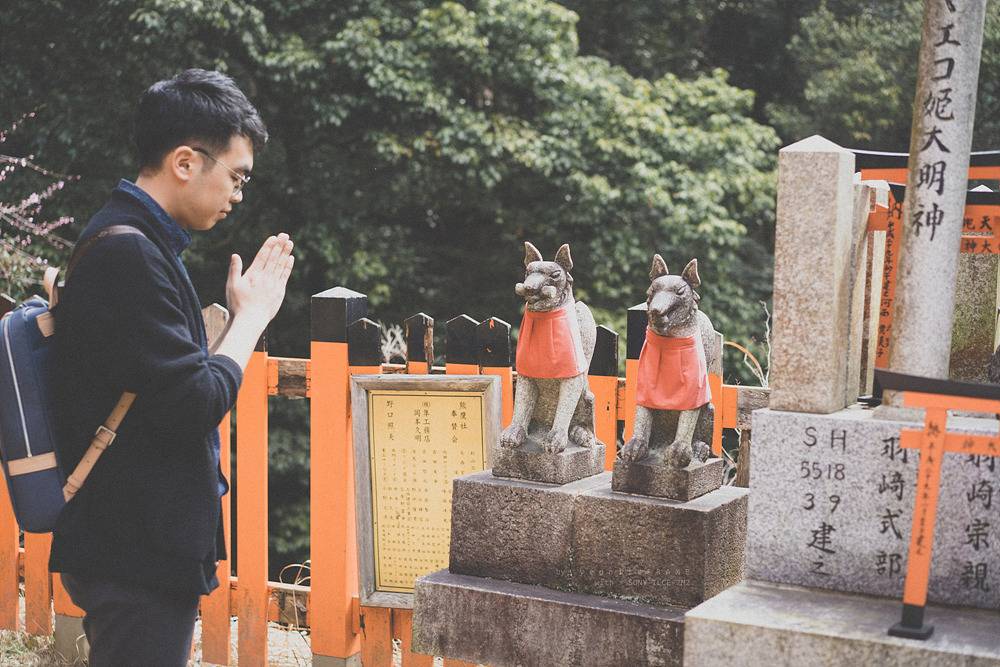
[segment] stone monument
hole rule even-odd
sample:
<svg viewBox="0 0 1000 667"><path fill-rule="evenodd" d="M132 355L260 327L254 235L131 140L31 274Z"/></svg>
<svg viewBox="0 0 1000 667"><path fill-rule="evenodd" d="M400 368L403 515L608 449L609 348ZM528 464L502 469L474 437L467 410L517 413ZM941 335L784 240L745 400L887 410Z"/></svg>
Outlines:
<svg viewBox="0 0 1000 667"><path fill-rule="evenodd" d="M456 478L453 483L449 568L419 579L415 587L413 646L419 652L499 667L522 665L599 666L681 666L683 659L683 622L685 611L743 579L747 489L709 484L681 501L613 490L611 472L601 472L560 484L500 474L494 469ZM528 418L537 383L521 385L524 375L519 372L517 406L523 411L501 438L538 438L536 457L556 455L543 450L552 441L552 417ZM518 290L532 307L534 293L554 301L555 294L544 289L570 266L568 251L558 253L555 262L542 262L529 244L526 281ZM681 282L687 291L697 286L697 264L692 262L681 277L668 275L662 259L657 258L662 275L653 276L676 294ZM688 450L698 428L684 425L677 449ZM702 315L686 326L698 333L711 323ZM574 392L572 405L586 405L586 394ZM497 460L515 449L499 447ZM512 462L523 470L532 469L524 462ZM519 394L526 385L528 401Z"/></svg>
<svg viewBox="0 0 1000 667"><path fill-rule="evenodd" d="M698 307L699 295L694 291L701 283L696 258L690 261L679 276L670 274L662 256L653 256L647 300L648 327L639 362L636 411L632 436L619 454L613 477L612 490L683 500L689 500L721 487L725 467L721 459L708 459L713 428L714 412L708 380L708 368L715 365L721 352L717 344L717 335L709 319Z"/></svg>
<svg viewBox="0 0 1000 667"><path fill-rule="evenodd" d="M887 629L897 621L907 567L919 458L916 451L901 447L900 430L923 427L914 414L892 403L875 410L852 404L842 390L848 362L840 350L848 349L853 288L844 278L856 248L846 204L857 187L852 184L853 155L817 136L781 150L779 157L771 406L754 412L746 581L689 611L685 623L686 665L772 664L1000 664L995 608L1000 605L1000 537L996 536L994 494L1000 484L995 458L975 455L944 458L928 594L928 614L939 630L927 642L888 636ZM917 89L895 316L891 333L891 368L911 374L947 379L959 246L969 158L969 144L985 4L981 1L927 0ZM952 417L948 429L986 435L997 433L997 420Z"/></svg>
<svg viewBox="0 0 1000 667"><path fill-rule="evenodd" d="M890 349L890 369L901 373L941 379L948 379L955 308L956 283L960 261L959 252L968 187L968 177L986 0L926 0L910 142L907 184ZM891 393L879 415L897 419L901 409Z"/></svg>
<svg viewBox="0 0 1000 667"><path fill-rule="evenodd" d="M524 299L526 304L516 351L517 389L515 396L513 421L502 434L493 469L495 476L562 484L596 474L603 469L605 446L597 441L594 432L594 396L588 385L587 375L595 347L596 323L589 308L573 296L572 260L569 245L561 245L553 261L545 261L532 243L525 242L525 279L514 287L516 294Z"/></svg>

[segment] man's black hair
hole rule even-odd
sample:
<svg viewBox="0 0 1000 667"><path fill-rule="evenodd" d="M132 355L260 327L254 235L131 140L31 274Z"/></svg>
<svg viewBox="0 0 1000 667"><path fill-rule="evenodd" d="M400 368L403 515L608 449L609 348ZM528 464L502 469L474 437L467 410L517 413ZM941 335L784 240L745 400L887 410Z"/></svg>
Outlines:
<svg viewBox="0 0 1000 667"><path fill-rule="evenodd" d="M164 156L175 147L190 142L215 152L225 151L233 137L238 135L249 138L256 152L260 150L268 139L267 130L256 109L228 76L215 71L189 69L172 78L154 83L140 98L135 120L135 138L139 170L158 169Z"/></svg>

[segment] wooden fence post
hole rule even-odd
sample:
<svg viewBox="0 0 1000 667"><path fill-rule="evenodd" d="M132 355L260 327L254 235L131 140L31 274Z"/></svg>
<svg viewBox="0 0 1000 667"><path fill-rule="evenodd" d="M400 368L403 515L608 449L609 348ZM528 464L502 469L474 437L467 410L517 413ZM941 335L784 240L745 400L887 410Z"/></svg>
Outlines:
<svg viewBox="0 0 1000 667"><path fill-rule="evenodd" d="M613 470L617 451L616 445L617 437L617 395L619 354L618 349L618 334L609 328L602 325L597 327L596 345L590 366L588 379L590 388L595 397L595 432L598 440L605 444L605 470Z"/></svg>
<svg viewBox="0 0 1000 667"><path fill-rule="evenodd" d="M644 302L628 309L627 314L626 343L626 372L623 440L625 444L632 436L636 405L638 366L640 354L645 341L646 331L648 325L647 304Z"/></svg>
<svg viewBox="0 0 1000 667"><path fill-rule="evenodd" d="M216 573L220 586L201 601L201 617L202 621L201 644L203 661L229 666L231 659L231 645L230 586L231 566L229 558L219 561ZM229 312L216 302L202 310L210 350L224 330L229 318ZM219 426L220 450L220 467L227 480L231 479L230 451L231 443L230 413L226 413ZM232 493L221 498L221 517L227 554L231 552L231 505Z"/></svg>
<svg viewBox="0 0 1000 667"><path fill-rule="evenodd" d="M360 662L360 638L355 631L353 600L358 593L354 507L354 474L349 418L348 325L367 314L367 296L343 287L337 287L314 295L311 300L311 375L307 383L310 399L310 605L309 620L314 667L335 667L357 666Z"/></svg>
<svg viewBox="0 0 1000 667"><path fill-rule="evenodd" d="M463 314L448 321L446 325L446 374L455 374L477 375L480 371L476 341L476 330L478 323L468 315Z"/></svg>
<svg viewBox="0 0 1000 667"><path fill-rule="evenodd" d="M434 319L422 312L407 318L404 322L405 337L407 348L407 374L430 374L434 359L434 348L433 337Z"/></svg>
<svg viewBox="0 0 1000 667"><path fill-rule="evenodd" d="M511 325L495 317L491 317L478 325L476 331L476 340L478 351L478 363L482 370L482 374L499 376L501 380L502 421L501 425L504 429L511 423L513 415L513 372L511 366L512 359L510 337Z"/></svg>
<svg viewBox="0 0 1000 667"><path fill-rule="evenodd" d="M15 631L19 630L19 579L18 570L19 548L19 531L10 501L8 490L5 483L0 498L0 629ZM13 309L16 302L7 294L0 294L0 317Z"/></svg>
<svg viewBox="0 0 1000 667"><path fill-rule="evenodd" d="M47 636L52 635L51 576L48 570L48 563L52 537L51 533L38 534L25 532L24 537L24 551L25 629L28 634L39 636Z"/></svg>
<svg viewBox="0 0 1000 667"><path fill-rule="evenodd" d="M268 582L268 490L267 486L268 472L267 357L265 332L261 337L246 367L236 405L237 421L237 478L236 482L237 504L237 561L238 661L241 666L266 666L268 642L267 632Z"/></svg>

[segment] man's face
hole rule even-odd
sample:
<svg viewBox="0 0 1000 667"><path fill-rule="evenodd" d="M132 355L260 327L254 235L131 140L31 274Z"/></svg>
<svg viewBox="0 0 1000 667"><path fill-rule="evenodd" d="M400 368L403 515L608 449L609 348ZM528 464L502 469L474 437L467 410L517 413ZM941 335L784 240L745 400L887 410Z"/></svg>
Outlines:
<svg viewBox="0 0 1000 667"><path fill-rule="evenodd" d="M192 146L208 153L194 152L192 156L192 176L185 185L182 199L179 203L178 222L189 231L205 231L210 229L230 212L234 205L242 201L243 193L233 194L240 181L239 175L248 176L253 166L253 149L251 141L245 137L237 135L231 138L225 151L216 153L206 147Z"/></svg>

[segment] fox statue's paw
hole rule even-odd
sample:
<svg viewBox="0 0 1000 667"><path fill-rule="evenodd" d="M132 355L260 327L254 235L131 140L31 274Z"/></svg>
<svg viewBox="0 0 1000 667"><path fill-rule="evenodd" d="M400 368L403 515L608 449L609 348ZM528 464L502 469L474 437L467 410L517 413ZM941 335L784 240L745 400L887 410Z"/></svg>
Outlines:
<svg viewBox="0 0 1000 667"><path fill-rule="evenodd" d="M693 452L692 445L688 443L679 441L675 441L666 448L664 459L669 466L677 468L685 468L691 463Z"/></svg>
<svg viewBox="0 0 1000 667"><path fill-rule="evenodd" d="M513 449L520 447L526 439L526 433L525 429L517 425L512 424L503 431L500 438L500 446L504 448Z"/></svg>
<svg viewBox="0 0 1000 667"><path fill-rule="evenodd" d="M594 433L584 426L576 425L570 427L569 440L575 445L581 447L590 448L596 445L596 439Z"/></svg>
<svg viewBox="0 0 1000 667"><path fill-rule="evenodd" d="M697 441L692 444L692 460L698 462L702 463L706 461L710 454L710 449L709 445L702 441Z"/></svg>
<svg viewBox="0 0 1000 667"><path fill-rule="evenodd" d="M618 458L624 462L629 463L639 461L646 457L649 451L648 441L633 437L624 445L618 454Z"/></svg>
<svg viewBox="0 0 1000 667"><path fill-rule="evenodd" d="M560 453L566 449L568 442L567 432L555 429L551 429L541 443L543 450L547 453Z"/></svg>

